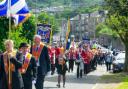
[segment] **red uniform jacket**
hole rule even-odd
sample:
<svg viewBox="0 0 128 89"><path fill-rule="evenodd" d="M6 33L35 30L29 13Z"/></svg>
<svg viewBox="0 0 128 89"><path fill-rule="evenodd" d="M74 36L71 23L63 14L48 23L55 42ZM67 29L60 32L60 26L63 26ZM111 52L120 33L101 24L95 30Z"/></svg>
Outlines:
<svg viewBox="0 0 128 89"><path fill-rule="evenodd" d="M52 60L52 54L51 47L48 47L48 52L50 60L51 63Z"/></svg>
<svg viewBox="0 0 128 89"><path fill-rule="evenodd" d="M81 55L83 59L84 63L89 64L90 63L90 59L89 52L87 51L82 50Z"/></svg>
<svg viewBox="0 0 128 89"><path fill-rule="evenodd" d="M68 54L68 59L70 60L74 59L72 60L76 59L76 52L69 51Z"/></svg>
<svg viewBox="0 0 128 89"><path fill-rule="evenodd" d="M51 50L51 63L54 64L55 62L55 57L54 59L55 53L55 48L52 47Z"/></svg>
<svg viewBox="0 0 128 89"><path fill-rule="evenodd" d="M60 49L59 48L55 48L55 54L56 58L58 58L60 53Z"/></svg>

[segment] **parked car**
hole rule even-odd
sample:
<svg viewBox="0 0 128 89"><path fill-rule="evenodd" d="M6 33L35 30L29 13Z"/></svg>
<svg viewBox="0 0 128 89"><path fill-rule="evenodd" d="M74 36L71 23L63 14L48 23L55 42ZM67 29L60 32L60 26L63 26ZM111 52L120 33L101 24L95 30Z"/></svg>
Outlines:
<svg viewBox="0 0 128 89"><path fill-rule="evenodd" d="M120 52L122 53L117 54L117 56L115 56L115 58L112 65L113 65L113 73L122 71L124 66L125 58L125 52Z"/></svg>

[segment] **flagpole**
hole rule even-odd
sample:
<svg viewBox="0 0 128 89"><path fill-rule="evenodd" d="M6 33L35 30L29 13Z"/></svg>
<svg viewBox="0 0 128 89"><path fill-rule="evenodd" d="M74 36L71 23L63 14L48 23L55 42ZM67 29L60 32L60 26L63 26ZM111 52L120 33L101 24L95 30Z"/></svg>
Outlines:
<svg viewBox="0 0 128 89"><path fill-rule="evenodd" d="M9 34L8 38L10 39L11 38L10 33L11 35L11 0L8 0L8 14L7 15L9 19L9 33L8 36ZM11 89L11 66L10 68L11 64L9 59L9 79L8 83L9 81L8 85L8 89Z"/></svg>
<svg viewBox="0 0 128 89"><path fill-rule="evenodd" d="M8 38L10 39L11 27L11 0L9 0L8 5L8 14L7 15L9 19L9 37Z"/></svg>

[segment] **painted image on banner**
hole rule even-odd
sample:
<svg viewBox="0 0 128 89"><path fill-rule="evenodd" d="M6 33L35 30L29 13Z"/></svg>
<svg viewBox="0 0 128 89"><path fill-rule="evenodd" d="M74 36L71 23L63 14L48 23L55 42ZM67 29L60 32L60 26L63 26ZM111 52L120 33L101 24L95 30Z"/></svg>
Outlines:
<svg viewBox="0 0 128 89"><path fill-rule="evenodd" d="M41 38L42 42L44 42L49 43L50 41L50 35L51 29L51 25L45 24L38 24L37 27L38 27L37 34L40 35L41 35L42 39Z"/></svg>

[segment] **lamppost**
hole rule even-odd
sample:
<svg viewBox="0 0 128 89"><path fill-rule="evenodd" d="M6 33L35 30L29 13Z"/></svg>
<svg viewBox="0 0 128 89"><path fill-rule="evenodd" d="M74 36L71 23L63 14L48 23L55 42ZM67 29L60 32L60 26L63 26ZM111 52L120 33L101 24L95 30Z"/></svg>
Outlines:
<svg viewBox="0 0 128 89"><path fill-rule="evenodd" d="M96 26L99 22L100 15L98 15L93 18L94 20L94 40L96 40Z"/></svg>
<svg viewBox="0 0 128 89"><path fill-rule="evenodd" d="M80 32L81 36L80 34L79 40L82 40L82 34L81 23L81 15L79 13L79 28L78 28Z"/></svg>

